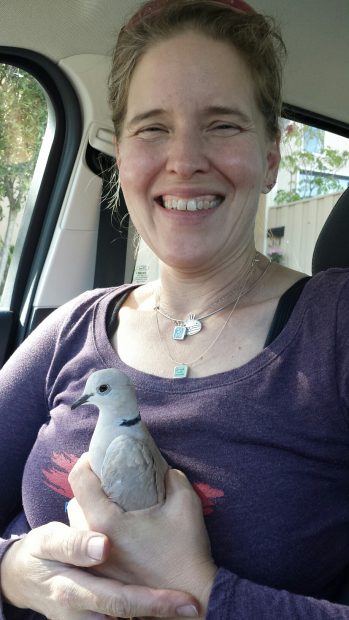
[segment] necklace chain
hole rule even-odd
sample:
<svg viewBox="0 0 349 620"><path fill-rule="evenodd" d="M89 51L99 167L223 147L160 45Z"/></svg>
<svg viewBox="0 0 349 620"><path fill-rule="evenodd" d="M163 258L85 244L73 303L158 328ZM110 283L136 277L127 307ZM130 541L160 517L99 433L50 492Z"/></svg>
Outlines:
<svg viewBox="0 0 349 620"><path fill-rule="evenodd" d="M176 324L183 324L185 320L177 319L173 317L165 312L160 308L160 297L158 292L156 299L156 304L154 308L157 312L169 320ZM239 293L234 299L229 299L229 301L222 306L217 309L196 318L201 321L221 311L227 307L239 297ZM258 252L256 252L252 261L251 267L254 267L254 263L259 262L258 256ZM220 298L214 303L217 303L226 299L227 295ZM196 317L195 313L189 313L189 317ZM247 274L247 278L249 276L252 270L250 267ZM209 307L213 305L211 303Z"/></svg>
<svg viewBox="0 0 349 620"><path fill-rule="evenodd" d="M227 307L239 297L234 298L236 299L231 300L224 305L217 309L211 312L198 317L196 317L195 313L189 313L188 317L191 319L196 319L197 321L201 321L221 311ZM160 314L177 325L185 324L186 319L182 320L172 317L163 311L161 309L159 305L156 305L154 309Z"/></svg>
<svg viewBox="0 0 349 620"><path fill-rule="evenodd" d="M206 355L216 343L230 320L241 298L255 287L260 280L265 274L271 263L269 261L261 274L253 284L251 287L245 289L246 283L253 269L256 259L254 258L250 267L249 268L238 296L223 307L212 313L209 316L227 307L232 303L234 304L225 321L215 337L201 354L193 360L186 362L179 362L173 357L166 341L162 336L158 318L158 314L162 314L155 305L157 327L160 340L166 349L168 355L175 364L173 378L184 378L188 376L189 369ZM173 321L177 320L163 315ZM208 317L200 317L202 319Z"/></svg>
<svg viewBox="0 0 349 620"><path fill-rule="evenodd" d="M220 312L232 304L239 298L240 293L234 298L232 300L229 294L229 300L225 304L214 310L205 313L197 317L195 313L189 313L186 319L176 319L162 310L160 306L160 294L158 290L156 297L156 301L154 310L165 318L175 324L172 335L172 339L176 341L183 341L186 337L195 335L201 331L202 327L202 321ZM255 265L260 259L256 257L260 254L256 251L252 260L250 269L248 271L244 284L248 281L248 279L252 272ZM227 299L227 294L223 297L220 297L215 303ZM209 307L215 305L211 303Z"/></svg>

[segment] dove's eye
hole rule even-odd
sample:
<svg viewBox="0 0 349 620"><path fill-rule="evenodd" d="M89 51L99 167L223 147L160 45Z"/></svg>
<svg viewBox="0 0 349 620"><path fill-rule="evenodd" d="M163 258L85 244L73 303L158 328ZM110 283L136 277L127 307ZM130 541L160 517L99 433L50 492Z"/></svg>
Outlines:
<svg viewBox="0 0 349 620"><path fill-rule="evenodd" d="M98 386L97 391L98 394L104 395L110 392L111 389L109 385L107 384L101 384L103 385Z"/></svg>

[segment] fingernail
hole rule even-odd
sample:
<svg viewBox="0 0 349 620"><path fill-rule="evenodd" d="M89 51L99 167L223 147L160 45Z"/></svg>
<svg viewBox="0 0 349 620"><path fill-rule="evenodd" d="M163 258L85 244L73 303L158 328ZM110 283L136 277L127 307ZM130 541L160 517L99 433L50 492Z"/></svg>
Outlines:
<svg viewBox="0 0 349 620"><path fill-rule="evenodd" d="M199 613L197 609L194 605L187 605L176 608L176 612L177 616L182 617L198 617Z"/></svg>
<svg viewBox="0 0 349 620"><path fill-rule="evenodd" d="M101 560L103 556L104 548L105 541L103 537L99 536L95 536L90 538L87 544L87 552L89 557L94 560Z"/></svg>

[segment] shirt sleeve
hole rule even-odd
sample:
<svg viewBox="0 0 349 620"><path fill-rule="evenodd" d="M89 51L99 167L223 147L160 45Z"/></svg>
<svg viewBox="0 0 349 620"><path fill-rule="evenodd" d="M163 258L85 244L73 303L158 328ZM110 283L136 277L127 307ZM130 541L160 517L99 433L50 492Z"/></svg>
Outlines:
<svg viewBox="0 0 349 620"><path fill-rule="evenodd" d="M56 336L63 319L64 314L61 309L49 316L22 344L3 367L0 372L0 495L1 499L0 508L0 534L3 534L9 523L21 509L21 486L23 470L28 456L36 439L40 427L48 421L49 414L45 392L45 380L54 352Z"/></svg>
<svg viewBox="0 0 349 620"><path fill-rule="evenodd" d="M49 422L49 412L47 379L56 356L60 338L74 311L78 312L82 304L89 301L90 291L57 308L34 330L14 353L0 371L0 515L0 562L9 547L19 536L11 536L13 532L20 535L24 534L30 530L22 508L22 477L26 462L41 428ZM13 618L18 611L23 612L3 603L0 597L0 620L4 619L4 610L8 618ZM27 609L22 617L30 618ZM32 612L36 619L39 615Z"/></svg>
<svg viewBox="0 0 349 620"><path fill-rule="evenodd" d="M22 496L21 491L23 471L29 454L35 442L39 429L49 421L49 410L46 397L46 379L54 354L58 335L77 302L73 300L55 311L35 329L15 352L0 371L0 502L0 561L13 540L10 536L12 523L19 523L25 532L25 520L22 510Z"/></svg>
<svg viewBox="0 0 349 620"><path fill-rule="evenodd" d="M220 569L217 574L211 594L206 620L248 620L300 620L304 619L321 620L349 620L349 607L327 601L299 595L257 584L245 579L240 578L224 569Z"/></svg>

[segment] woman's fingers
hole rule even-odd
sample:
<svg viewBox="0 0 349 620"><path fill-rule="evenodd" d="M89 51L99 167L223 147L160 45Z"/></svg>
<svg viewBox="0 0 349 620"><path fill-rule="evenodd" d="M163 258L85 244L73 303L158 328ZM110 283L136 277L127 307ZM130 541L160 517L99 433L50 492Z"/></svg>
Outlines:
<svg viewBox="0 0 349 620"><path fill-rule="evenodd" d="M188 594L171 590L154 590L137 586L124 586L127 598L132 598L133 602L129 608L131 612L129 617L140 617L140 616L161 618L186 617L199 617L198 605L194 597Z"/></svg>
<svg viewBox="0 0 349 620"><path fill-rule="evenodd" d="M98 554L103 556L107 553L106 539L89 532L75 531L60 523L52 523L32 531L22 539L15 542L6 552L1 563L2 594L7 601L16 607L32 609L53 620L84 620L91 615L91 620L98 620L98 615L124 618L144 616L149 617L179 617L184 607L186 617L195 614L195 599L189 594L175 590L157 590L139 586L125 585L118 580L95 575L78 567L98 564L100 560L91 559L91 540L94 555L95 550L93 537L101 538L102 546L97 545Z"/></svg>
<svg viewBox="0 0 349 620"><path fill-rule="evenodd" d="M70 526L77 529L84 530L90 530L89 524L88 524L84 513L77 501L75 497L68 502L67 507L67 512Z"/></svg>
<svg viewBox="0 0 349 620"><path fill-rule="evenodd" d="M114 580L81 573L77 570L55 579L55 583L52 589L53 597L60 605L76 611L88 610L109 616L125 618L145 616L150 616L162 618L179 617L193 617L198 616L194 598L188 594L169 590L156 590L140 586L124 585Z"/></svg>
<svg viewBox="0 0 349 620"><path fill-rule="evenodd" d="M96 532L86 531L71 528L64 524L59 522L55 523L51 523L33 530L27 537L28 551L35 557L39 559L52 560L76 566L89 567L105 561L109 553L110 547L107 537Z"/></svg>
<svg viewBox="0 0 349 620"><path fill-rule="evenodd" d="M174 494L176 491L187 490L194 493L192 486L188 479L182 471L175 469L169 469L166 474L166 485L167 495Z"/></svg>
<svg viewBox="0 0 349 620"><path fill-rule="evenodd" d="M84 453L79 459L71 471L69 477L69 481L75 497L85 517L85 521L91 529L104 530L103 525L105 519L106 526L117 512L122 514L124 511L111 501L102 490L100 480L91 469L88 458L88 454ZM77 512L73 504L70 510L72 517L72 523L75 527L79 527L76 517Z"/></svg>
<svg viewBox="0 0 349 620"><path fill-rule="evenodd" d="M200 498L183 472L171 468L166 475L166 499L165 510L177 513L185 509L187 511L193 511L200 519L202 516L202 506Z"/></svg>
<svg viewBox="0 0 349 620"><path fill-rule="evenodd" d="M86 610L108 616L126 618L143 616L165 618L180 616L194 617L198 615L195 605L195 599L188 594L169 590L157 590L139 586L126 586L114 580L98 577L73 569L55 577L51 584L51 600L61 608L78 612Z"/></svg>

